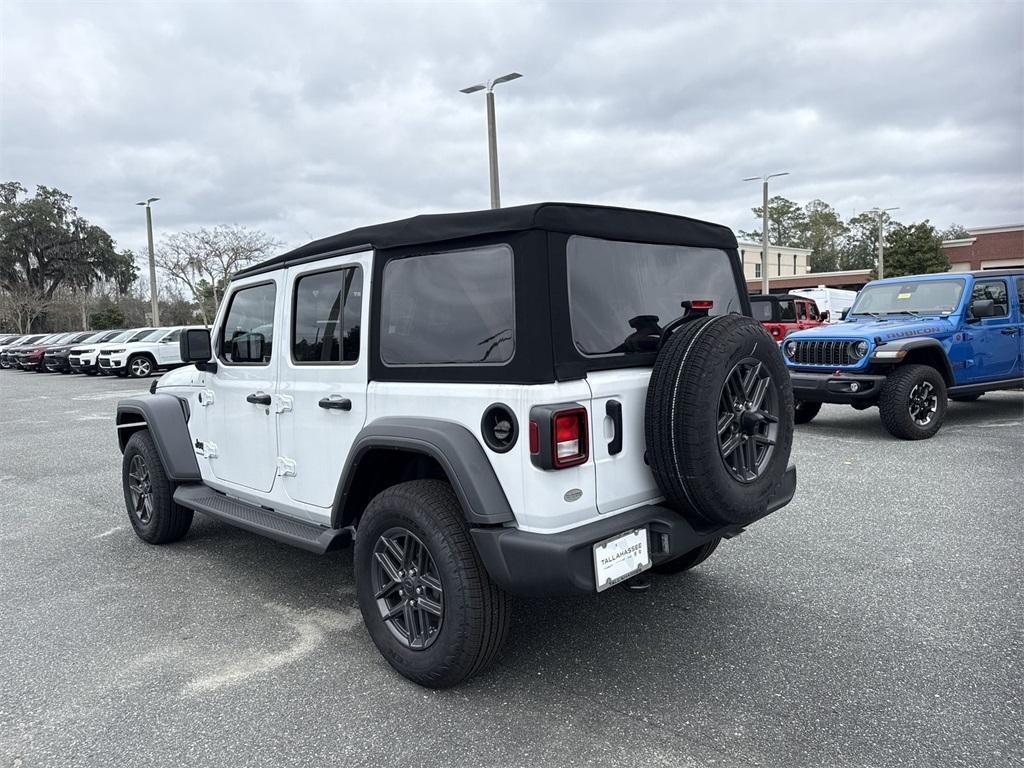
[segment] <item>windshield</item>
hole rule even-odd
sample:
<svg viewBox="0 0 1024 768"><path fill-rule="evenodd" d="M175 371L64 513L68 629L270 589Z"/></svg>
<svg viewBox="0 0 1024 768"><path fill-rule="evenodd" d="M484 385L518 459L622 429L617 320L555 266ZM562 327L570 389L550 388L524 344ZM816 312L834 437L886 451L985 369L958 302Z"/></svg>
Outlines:
<svg viewBox="0 0 1024 768"><path fill-rule="evenodd" d="M716 249L613 241L573 235L567 242L567 260L570 319L575 346L584 355L599 355L656 351L662 328L683 314L681 301L710 300L713 304L710 314L717 315L742 311L732 261L724 251Z"/></svg>
<svg viewBox="0 0 1024 768"><path fill-rule="evenodd" d="M920 314L924 315L951 314L959 304L965 285L964 281L959 279L949 280L928 280L870 284L860 292L850 312L851 315L871 315L878 316L900 314Z"/></svg>
<svg viewBox="0 0 1024 768"><path fill-rule="evenodd" d="M145 336L141 339L132 339L138 341L154 341L161 337L167 333L167 328L160 328L162 329L157 329Z"/></svg>
<svg viewBox="0 0 1024 768"><path fill-rule="evenodd" d="M153 333L155 329L150 328L148 329L144 329L133 331L128 334L129 338L123 340L131 342L141 341ZM119 341L123 339L118 338Z"/></svg>
<svg viewBox="0 0 1024 768"><path fill-rule="evenodd" d="M119 333L115 336L107 341L112 342L124 342L131 338L137 332L133 330L127 330Z"/></svg>
<svg viewBox="0 0 1024 768"><path fill-rule="evenodd" d="M105 336L110 332L104 331L100 331L102 332L95 333L89 336L85 339L78 343L90 343L103 341Z"/></svg>

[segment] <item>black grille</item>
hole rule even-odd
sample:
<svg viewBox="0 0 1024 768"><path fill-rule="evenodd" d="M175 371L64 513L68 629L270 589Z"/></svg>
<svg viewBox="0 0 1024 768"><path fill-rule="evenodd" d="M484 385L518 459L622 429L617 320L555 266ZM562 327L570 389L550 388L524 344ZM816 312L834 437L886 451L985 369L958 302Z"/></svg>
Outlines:
<svg viewBox="0 0 1024 768"><path fill-rule="evenodd" d="M853 347L860 341L812 341L792 340L796 345L796 353L790 358L795 365L845 366L854 365L861 360L853 354Z"/></svg>

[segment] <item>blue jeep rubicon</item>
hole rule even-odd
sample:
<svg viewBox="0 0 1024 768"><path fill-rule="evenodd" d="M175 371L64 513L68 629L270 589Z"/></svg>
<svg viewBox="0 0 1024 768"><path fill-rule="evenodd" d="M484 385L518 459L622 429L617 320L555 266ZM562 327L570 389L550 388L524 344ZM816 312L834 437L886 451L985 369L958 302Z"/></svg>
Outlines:
<svg viewBox="0 0 1024 768"><path fill-rule="evenodd" d="M1024 388L1024 269L934 274L871 281L862 289L843 322L792 333L781 345L791 375L795 404L795 423L811 422L824 402L849 404L859 410L878 405L882 422L891 434L902 439L925 439L935 434L943 423L948 397L956 401L974 401L987 391Z"/></svg>

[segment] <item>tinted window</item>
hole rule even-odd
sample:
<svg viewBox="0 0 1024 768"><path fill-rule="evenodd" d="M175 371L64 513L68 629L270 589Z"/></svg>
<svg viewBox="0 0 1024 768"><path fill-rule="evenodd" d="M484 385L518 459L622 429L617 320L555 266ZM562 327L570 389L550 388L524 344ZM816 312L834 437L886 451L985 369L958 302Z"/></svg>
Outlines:
<svg viewBox="0 0 1024 768"><path fill-rule="evenodd" d="M753 318L761 322L768 322L772 321L772 302L767 300L757 300L751 299L751 308Z"/></svg>
<svg viewBox="0 0 1024 768"><path fill-rule="evenodd" d="M272 282L238 290L231 297L231 302L223 325L220 332L219 343L222 358L229 363L254 363L259 364L269 362L272 352L276 287ZM254 349L254 342L262 345L262 356L260 361L253 361L247 357L240 360L233 360L233 345L245 342L246 351Z"/></svg>
<svg viewBox="0 0 1024 768"><path fill-rule="evenodd" d="M795 322L796 318L794 300L779 300L779 317L781 322Z"/></svg>
<svg viewBox="0 0 1024 768"><path fill-rule="evenodd" d="M591 355L645 351L653 351L651 340L658 337L661 327L682 315L681 302L685 300L713 300L712 315L740 311L740 302L731 261L724 250L610 241L573 235L567 243L567 258L570 316L574 341L581 353Z"/></svg>
<svg viewBox="0 0 1024 768"><path fill-rule="evenodd" d="M1009 304L1008 292L1006 282L1002 280L980 280L975 282L972 291L971 300L988 299L992 300L994 304L994 316L1008 316Z"/></svg>
<svg viewBox="0 0 1024 768"><path fill-rule="evenodd" d="M296 281L292 345L292 359L298 363L333 363L358 361L360 349L360 327L362 300L362 270L357 266L299 277Z"/></svg>
<svg viewBox="0 0 1024 768"><path fill-rule="evenodd" d="M468 250L419 256L390 261L384 271L381 317L381 357L387 364L479 364L504 363L511 359L514 349L513 253L506 244Z"/></svg>
<svg viewBox="0 0 1024 768"><path fill-rule="evenodd" d="M1024 316L1024 277L1016 277L1016 286L1018 298L1018 303L1020 311Z"/></svg>
<svg viewBox="0 0 1024 768"><path fill-rule="evenodd" d="M801 301L795 302L797 309L798 319L805 322L808 318L807 311L807 307L806 303Z"/></svg>

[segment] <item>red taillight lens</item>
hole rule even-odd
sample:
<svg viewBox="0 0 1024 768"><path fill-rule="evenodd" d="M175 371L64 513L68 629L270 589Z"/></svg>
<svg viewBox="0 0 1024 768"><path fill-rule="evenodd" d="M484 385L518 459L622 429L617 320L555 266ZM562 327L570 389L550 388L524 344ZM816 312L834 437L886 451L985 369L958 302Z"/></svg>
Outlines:
<svg viewBox="0 0 1024 768"><path fill-rule="evenodd" d="M690 305L692 309L697 310L711 310L713 307L713 300L691 300Z"/></svg>
<svg viewBox="0 0 1024 768"><path fill-rule="evenodd" d="M563 468L584 463L588 459L587 417L586 410L581 408L567 411L561 411L554 414L552 420L552 429L553 445L552 460L555 468Z"/></svg>
<svg viewBox="0 0 1024 768"><path fill-rule="evenodd" d="M539 427L537 422L531 421L529 424L529 450L531 455L535 455L539 454L540 450Z"/></svg>

